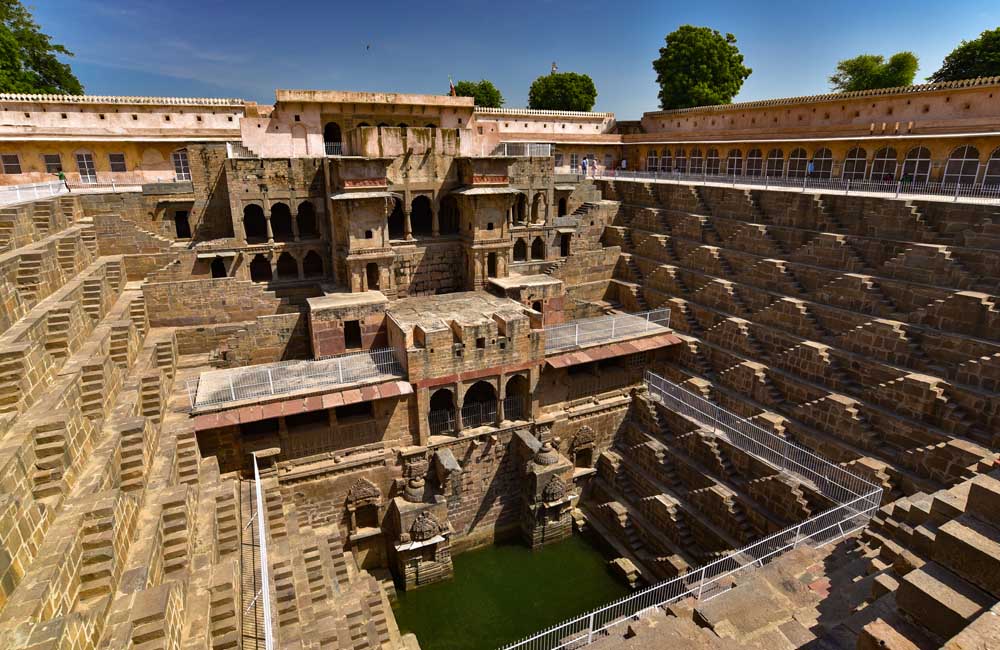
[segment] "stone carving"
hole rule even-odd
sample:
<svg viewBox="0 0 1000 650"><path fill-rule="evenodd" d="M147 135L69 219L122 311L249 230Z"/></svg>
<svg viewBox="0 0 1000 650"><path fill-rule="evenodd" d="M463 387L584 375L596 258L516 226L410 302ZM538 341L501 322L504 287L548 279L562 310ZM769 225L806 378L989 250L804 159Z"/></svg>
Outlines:
<svg viewBox="0 0 1000 650"><path fill-rule="evenodd" d="M549 503L562 500L566 496L567 490L566 484L557 476L553 476L545 486L542 493L542 498L544 502Z"/></svg>
<svg viewBox="0 0 1000 650"><path fill-rule="evenodd" d="M571 443L571 449L580 449L589 446L593 446L596 440L596 435L592 428L586 425L579 428Z"/></svg>
<svg viewBox="0 0 1000 650"><path fill-rule="evenodd" d="M416 477L409 480L404 490L403 497L407 502L414 503L419 503L423 501L425 484L425 480L420 477Z"/></svg>
<svg viewBox="0 0 1000 650"><path fill-rule="evenodd" d="M535 455L534 460L536 464L545 466L557 463L559 459L559 455L557 451L550 442L545 442Z"/></svg>
<svg viewBox="0 0 1000 650"><path fill-rule="evenodd" d="M439 523L433 515L425 511L418 516L412 524L409 531L411 538L415 541L425 541L434 537L440 533L441 527Z"/></svg>
<svg viewBox="0 0 1000 650"><path fill-rule="evenodd" d="M347 496L348 506L356 508L367 505L380 503L381 499L381 492L378 487L367 479L361 478L353 484L349 491Z"/></svg>

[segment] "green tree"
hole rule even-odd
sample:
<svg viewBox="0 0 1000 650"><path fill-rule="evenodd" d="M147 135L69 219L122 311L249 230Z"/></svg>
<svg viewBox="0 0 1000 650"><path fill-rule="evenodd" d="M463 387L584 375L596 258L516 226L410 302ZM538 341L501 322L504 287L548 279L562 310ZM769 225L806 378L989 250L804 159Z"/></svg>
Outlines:
<svg viewBox="0 0 1000 650"><path fill-rule="evenodd" d="M835 91L845 92L897 87L912 85L918 65L918 59L912 52L904 51L892 55L887 62L882 55L863 54L849 59L841 60L837 65L836 72L830 76L829 81Z"/></svg>
<svg viewBox="0 0 1000 650"><path fill-rule="evenodd" d="M598 94L595 84L589 75L570 72L543 75L534 80L529 90L528 103L530 109L578 111L591 111L594 105Z"/></svg>
<svg viewBox="0 0 1000 650"><path fill-rule="evenodd" d="M61 45L52 42L49 36L41 32L29 10L18 0L0 0L0 92L59 94L83 94L83 87L68 65L59 61L57 55L73 56L71 52Z"/></svg>
<svg viewBox="0 0 1000 650"><path fill-rule="evenodd" d="M955 81L981 77L1000 76L1000 27L985 31L978 38L970 41L963 40L961 44L946 56L940 69L931 75L928 80L934 82Z"/></svg>
<svg viewBox="0 0 1000 650"><path fill-rule="evenodd" d="M504 97L491 81L483 79L478 82L470 81L459 81L454 86L457 97L458 96L474 97L475 101L475 105L479 107L500 108L504 103Z"/></svg>
<svg viewBox="0 0 1000 650"><path fill-rule="evenodd" d="M665 37L666 46L660 49L660 57L652 62L660 89L659 93L660 105L663 110L708 105L729 104L753 70L743 65L744 58L736 46L736 37L729 33L724 35L707 27L684 25Z"/></svg>

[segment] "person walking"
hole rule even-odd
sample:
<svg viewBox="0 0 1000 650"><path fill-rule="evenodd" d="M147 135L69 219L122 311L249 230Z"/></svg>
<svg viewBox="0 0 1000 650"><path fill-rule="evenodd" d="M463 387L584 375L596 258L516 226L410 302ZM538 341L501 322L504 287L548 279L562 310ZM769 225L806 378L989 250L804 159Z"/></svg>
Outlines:
<svg viewBox="0 0 1000 650"><path fill-rule="evenodd" d="M587 174L588 160L586 156L584 156L581 161L581 168L583 177L586 178Z"/></svg>
<svg viewBox="0 0 1000 650"><path fill-rule="evenodd" d="M71 190L68 184L65 174L61 169L56 174L58 179L62 182L68 193L71 193Z"/></svg>

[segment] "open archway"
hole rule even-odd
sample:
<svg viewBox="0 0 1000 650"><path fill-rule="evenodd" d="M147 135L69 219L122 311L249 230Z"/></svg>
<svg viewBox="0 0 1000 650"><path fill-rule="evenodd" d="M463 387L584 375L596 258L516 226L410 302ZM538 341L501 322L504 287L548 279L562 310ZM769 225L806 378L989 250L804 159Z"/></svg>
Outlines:
<svg viewBox="0 0 1000 650"><path fill-rule="evenodd" d="M532 223L541 223L545 222L547 202L544 193L539 192L534 195L532 202L531 213Z"/></svg>
<svg viewBox="0 0 1000 650"><path fill-rule="evenodd" d="M401 239L405 236L404 227L404 213L402 201L396 197L393 201L393 209L388 218L388 229L390 239Z"/></svg>
<svg viewBox="0 0 1000 650"><path fill-rule="evenodd" d="M216 256L213 260L210 267L212 278L222 278L227 277L228 274L225 262L222 257Z"/></svg>
<svg viewBox="0 0 1000 650"><path fill-rule="evenodd" d="M513 248L513 258L515 262L522 262L527 260L527 245L524 239L519 238L515 242Z"/></svg>
<svg viewBox="0 0 1000 650"><path fill-rule="evenodd" d="M432 223L433 221L431 199L425 195L421 195L416 197L412 200L411 207L411 226L413 234L428 236L432 234Z"/></svg>
<svg viewBox="0 0 1000 650"><path fill-rule="evenodd" d="M283 252L278 258L276 265L277 278L284 281L298 279L299 275L299 269L297 260L288 252Z"/></svg>
<svg viewBox="0 0 1000 650"><path fill-rule="evenodd" d="M453 195L447 195L442 199L439 212L439 233L443 235L449 235L458 234L459 230L460 216L457 198Z"/></svg>
<svg viewBox="0 0 1000 650"><path fill-rule="evenodd" d="M453 432L456 427L454 392L446 388L440 388L431 395L428 417L428 422L431 435L435 435Z"/></svg>
<svg viewBox="0 0 1000 650"><path fill-rule="evenodd" d="M536 237L533 241L531 247L531 260L545 260L545 250L546 248L544 240L540 237Z"/></svg>
<svg viewBox="0 0 1000 650"><path fill-rule="evenodd" d="M366 274L367 290L380 290L380 270L377 263L371 262L366 265Z"/></svg>
<svg viewBox="0 0 1000 650"><path fill-rule="evenodd" d="M493 385L485 381L478 381L469 388L465 395L462 410L463 426L470 428L495 423L497 415L497 394Z"/></svg>
<svg viewBox="0 0 1000 650"><path fill-rule="evenodd" d="M324 142L328 144L340 144L342 141L342 134L341 127L336 122L329 122L324 125L323 135L324 133Z"/></svg>
<svg viewBox="0 0 1000 650"><path fill-rule="evenodd" d="M315 251L309 251L304 257L302 262L303 274L306 278L311 278L322 277L324 274L323 261L321 256Z"/></svg>
<svg viewBox="0 0 1000 650"><path fill-rule="evenodd" d="M279 202L271 205L271 229L275 241L289 241L293 239L292 218L290 209L287 204Z"/></svg>
<svg viewBox="0 0 1000 650"><path fill-rule="evenodd" d="M515 375L507 380L505 389L504 412L505 418L509 420L520 420L527 419L527 414L529 410L530 396L529 383L527 378L522 375Z"/></svg>
<svg viewBox="0 0 1000 650"><path fill-rule="evenodd" d="M249 268L251 280L254 282L270 282L273 278L272 268L269 260L263 254L257 254L250 263Z"/></svg>
<svg viewBox="0 0 1000 650"><path fill-rule="evenodd" d="M492 278L496 278L498 274L498 258L496 252L490 252L487 256L487 277Z"/></svg>
<svg viewBox="0 0 1000 650"><path fill-rule="evenodd" d="M307 239L312 239L318 237L317 223L315 209L314 205L308 201L304 201L299 204L296 217L297 224L300 238Z"/></svg>
<svg viewBox="0 0 1000 650"><path fill-rule="evenodd" d="M566 216L568 212L568 206L567 197L559 198L557 210L557 216L560 217Z"/></svg>
<svg viewBox="0 0 1000 650"><path fill-rule="evenodd" d="M256 242L267 241L267 227L264 212L261 206L255 204L251 204L244 207L243 216L243 226L247 242Z"/></svg>

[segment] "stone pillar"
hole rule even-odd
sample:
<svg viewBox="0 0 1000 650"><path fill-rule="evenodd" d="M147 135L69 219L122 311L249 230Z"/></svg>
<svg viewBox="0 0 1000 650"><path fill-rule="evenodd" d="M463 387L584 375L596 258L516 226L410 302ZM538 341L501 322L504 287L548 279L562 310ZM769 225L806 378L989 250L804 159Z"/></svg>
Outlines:
<svg viewBox="0 0 1000 650"><path fill-rule="evenodd" d="M464 403L464 391L461 391L461 385L456 383L454 392L455 398L455 422L456 434L460 433L464 427L462 419L462 406Z"/></svg>
<svg viewBox="0 0 1000 650"><path fill-rule="evenodd" d="M297 265L298 280L302 280L306 277L304 275L303 260L295 257Z"/></svg>
<svg viewBox="0 0 1000 650"><path fill-rule="evenodd" d="M497 411L497 418L496 425L499 427L506 418L505 414L504 403L506 396L506 388L505 375L501 374L498 379L498 388L497 392L498 396Z"/></svg>
<svg viewBox="0 0 1000 650"><path fill-rule="evenodd" d="M265 218L268 243L274 244L273 232L271 222L270 214L268 213Z"/></svg>
<svg viewBox="0 0 1000 650"><path fill-rule="evenodd" d="M413 240L412 232L411 219L411 214L410 210L404 210L404 238L407 240Z"/></svg>
<svg viewBox="0 0 1000 650"><path fill-rule="evenodd" d="M437 203L432 203L432 233L433 237L437 238L440 234L439 225L439 207Z"/></svg>

